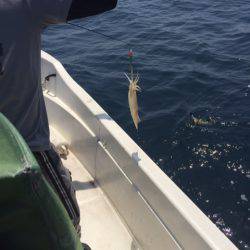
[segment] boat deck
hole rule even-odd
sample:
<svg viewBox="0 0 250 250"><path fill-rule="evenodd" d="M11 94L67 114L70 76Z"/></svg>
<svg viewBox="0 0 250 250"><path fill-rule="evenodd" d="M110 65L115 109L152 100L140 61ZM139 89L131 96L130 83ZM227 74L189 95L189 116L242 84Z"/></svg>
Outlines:
<svg viewBox="0 0 250 250"><path fill-rule="evenodd" d="M64 166L69 169L72 175L73 183L76 190L76 194L81 214L81 220L82 234L81 241L88 243L92 250L120 250L137 249L133 241L133 239L101 189L96 184L84 167L70 151L66 159L62 159ZM63 137L51 127L51 140L56 146L60 143L65 143Z"/></svg>

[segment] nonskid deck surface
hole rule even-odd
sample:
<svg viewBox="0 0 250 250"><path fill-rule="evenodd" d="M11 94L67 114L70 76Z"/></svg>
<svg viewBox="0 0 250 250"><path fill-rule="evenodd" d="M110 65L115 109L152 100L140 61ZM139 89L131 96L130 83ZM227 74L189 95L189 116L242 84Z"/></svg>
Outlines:
<svg viewBox="0 0 250 250"><path fill-rule="evenodd" d="M100 188L95 184L93 179L74 155L70 152L66 159L62 159L64 166L69 169L72 175L73 184L76 190L76 194L81 214L81 220L82 234L81 241L89 244L92 250L120 250L137 249L134 245L133 240L126 228ZM61 135L51 127L51 141L56 145L62 142L65 142Z"/></svg>

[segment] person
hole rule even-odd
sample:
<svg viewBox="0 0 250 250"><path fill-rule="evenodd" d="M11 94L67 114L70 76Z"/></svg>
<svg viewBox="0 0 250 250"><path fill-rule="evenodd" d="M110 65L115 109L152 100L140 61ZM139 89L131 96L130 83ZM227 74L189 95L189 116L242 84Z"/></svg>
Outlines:
<svg viewBox="0 0 250 250"><path fill-rule="evenodd" d="M36 158L41 167L43 173L56 192L57 192L69 215L78 233L80 234L80 214L73 187L71 181L70 173L63 166L59 156L50 142L50 138L48 122L41 84L41 34L44 28L52 24L62 23L71 20L81 18L98 14L115 8L117 4L117 0L0 0L0 111L13 123L25 140Z"/></svg>

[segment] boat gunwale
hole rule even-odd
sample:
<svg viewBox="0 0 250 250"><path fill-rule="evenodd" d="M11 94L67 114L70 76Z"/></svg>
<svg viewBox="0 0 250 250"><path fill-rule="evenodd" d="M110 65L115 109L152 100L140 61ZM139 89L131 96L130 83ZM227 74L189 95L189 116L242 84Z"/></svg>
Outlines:
<svg viewBox="0 0 250 250"><path fill-rule="evenodd" d="M138 188L146 202L151 206L153 210L170 232L174 236L175 234L167 224L166 226L166 221L163 217L162 211L164 210L164 207L156 209L153 197L149 197L147 188L149 189L154 186L161 194L164 199L164 196L183 219L197 234L205 242L207 246L213 249L237 249L233 244L210 220L187 196L151 159L127 134L102 108L84 89L77 84L67 72L59 61L45 52L42 51L42 58L52 64L56 71L67 86L80 100L84 101L84 103L95 118L112 137L112 140L115 141L134 163L140 171L144 174L142 183L145 182L145 177L150 182L151 182L149 186L145 187L139 185ZM137 184L136 177L129 175L129 170L130 166L129 165L126 173L133 184ZM177 241L179 245L184 245L178 238L174 237ZM101 119L99 115L104 115L110 119ZM100 131L93 131L98 133L99 140L101 138ZM137 158L134 157L135 150L137 150ZM112 148L111 151L111 155L117 160L113 155ZM102 142L107 144L104 139Z"/></svg>

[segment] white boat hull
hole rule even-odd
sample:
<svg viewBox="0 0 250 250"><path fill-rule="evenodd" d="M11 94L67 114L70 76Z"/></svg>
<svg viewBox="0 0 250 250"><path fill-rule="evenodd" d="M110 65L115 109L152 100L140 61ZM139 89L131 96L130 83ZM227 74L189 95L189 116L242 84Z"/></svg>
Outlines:
<svg viewBox="0 0 250 250"><path fill-rule="evenodd" d="M159 250L174 249L223 249L227 250L237 249L233 244L169 178L159 168L119 126L69 75L58 61L42 51L42 82L49 74L56 74L56 78L52 76L44 85L44 93L50 126L58 133L69 146L72 153L92 177L96 183L101 189L124 225L131 238L128 245L124 244L124 248L107 246L101 249L155 249ZM110 229L107 228L107 235Z"/></svg>

